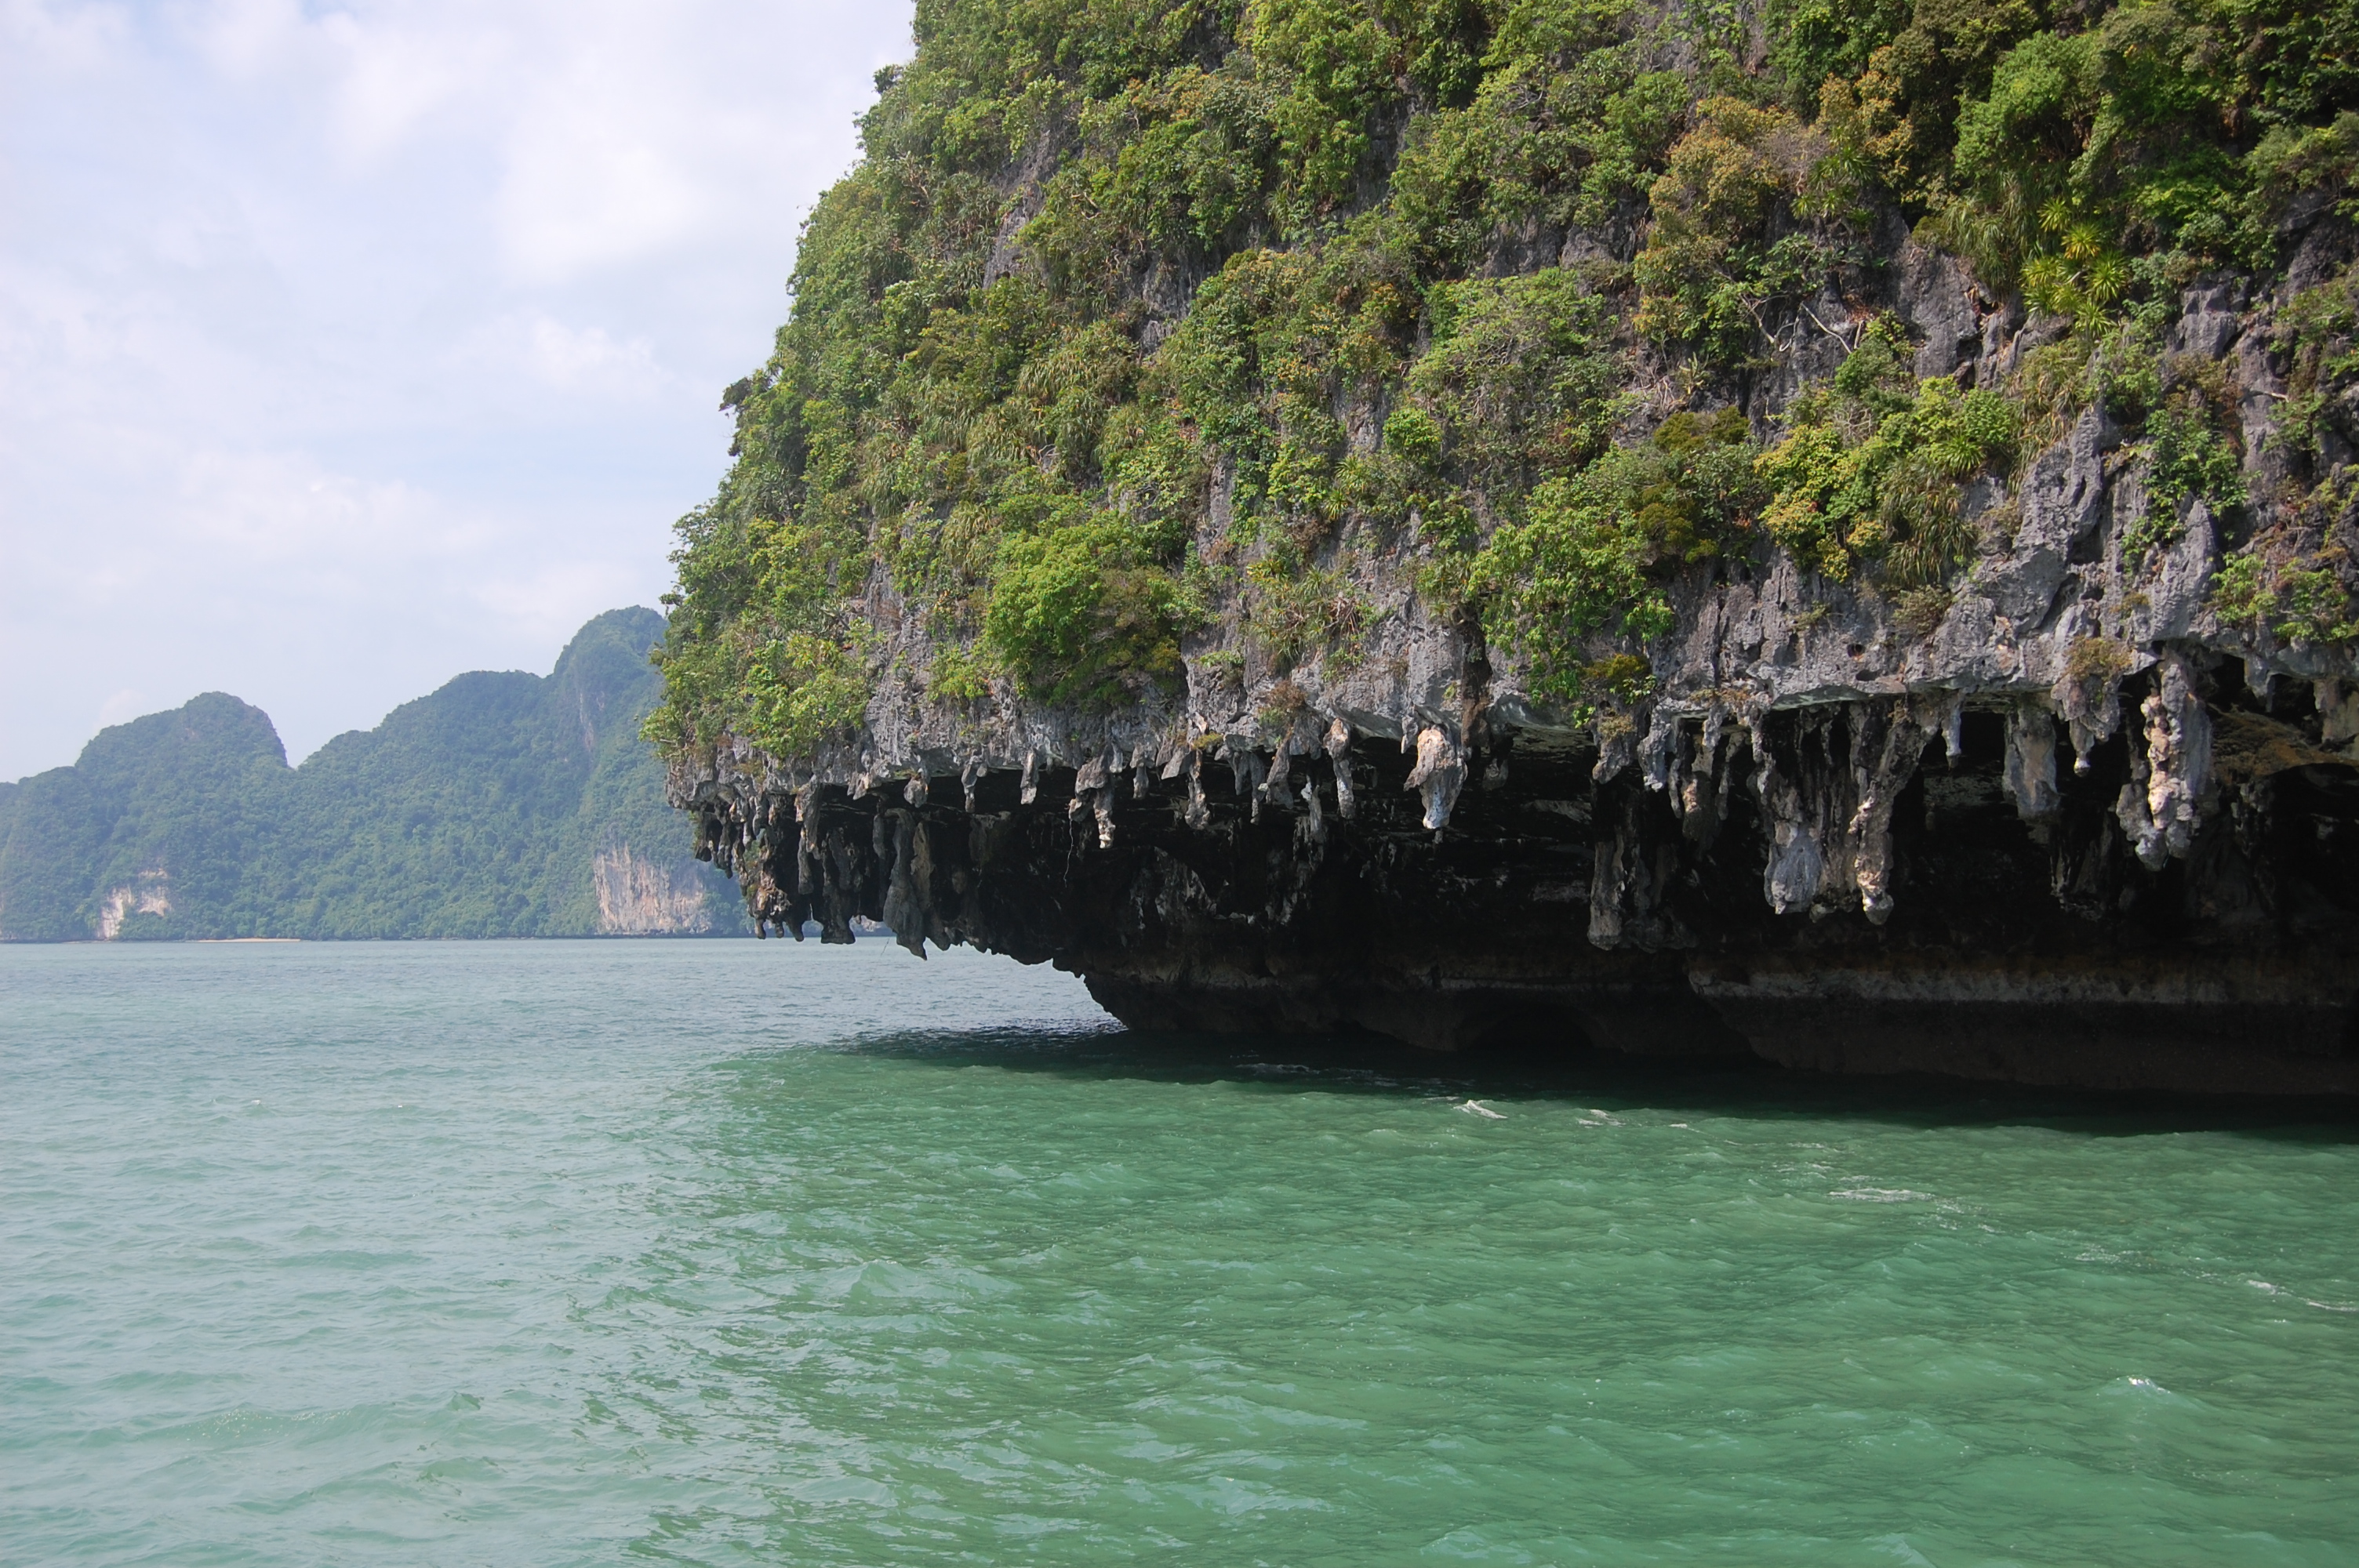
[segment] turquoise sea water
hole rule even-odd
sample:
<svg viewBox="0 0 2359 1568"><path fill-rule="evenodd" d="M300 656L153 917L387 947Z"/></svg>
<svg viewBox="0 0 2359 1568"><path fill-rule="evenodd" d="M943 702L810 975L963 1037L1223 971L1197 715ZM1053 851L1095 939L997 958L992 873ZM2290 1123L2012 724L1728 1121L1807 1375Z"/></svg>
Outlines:
<svg viewBox="0 0 2359 1568"><path fill-rule="evenodd" d="M715 942L0 949L0 1559L11 1563L2347 1563L2359 1559L2359 1139L2348 1125L1797 1083L1307 1065L1283 1044L1143 1040L1115 1032L1068 978L958 953L921 966L896 949Z"/></svg>

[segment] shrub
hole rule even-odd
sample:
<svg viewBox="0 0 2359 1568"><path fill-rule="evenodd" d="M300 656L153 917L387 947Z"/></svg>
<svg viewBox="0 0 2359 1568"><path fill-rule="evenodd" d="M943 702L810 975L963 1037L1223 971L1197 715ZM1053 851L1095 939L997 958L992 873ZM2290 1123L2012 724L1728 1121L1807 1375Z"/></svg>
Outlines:
<svg viewBox="0 0 2359 1568"><path fill-rule="evenodd" d="M1424 410L1407 406L1389 414L1383 430L1384 449L1417 468L1430 470L1440 464L1442 449L1442 431L1440 423Z"/></svg>
<svg viewBox="0 0 2359 1568"><path fill-rule="evenodd" d="M1780 110L1760 108L1730 97L1716 97L1698 105L1698 124L1670 150L1668 169L1651 189L1654 228L1634 267L1640 289L1639 330L1663 343L1689 346L1710 361L1733 365L1766 330L1764 311L1779 300L1797 301L1818 292L1841 253L1826 236L1801 232L1794 223L1818 200L1821 209L1837 204L1819 176L1832 149L1824 138Z"/></svg>
<svg viewBox="0 0 2359 1568"><path fill-rule="evenodd" d="M1873 325L1824 392L1797 399L1788 411L1786 438L1758 459L1758 474L1772 492L1761 521L1769 536L1808 567L1837 580L1846 580L1862 563L1880 563L1889 581L1901 588L1937 585L1970 557L1975 538L1959 513L1959 482L2011 461L2020 431L2020 409L2013 401L1986 388L1962 393L1945 377L1909 384L1895 327Z"/></svg>
<svg viewBox="0 0 2359 1568"><path fill-rule="evenodd" d="M2288 643L2342 645L2359 642L2359 603L2336 568L2346 564L2340 550L2332 547L2307 555L2297 551L2273 565L2258 540L2224 560L2213 579L2210 600L2211 609L2226 625L2262 628Z"/></svg>
<svg viewBox="0 0 2359 1568"><path fill-rule="evenodd" d="M737 725L741 734L780 759L807 755L824 743L845 740L864 722L869 683L860 645L798 632L763 644L749 661L743 678L744 709Z"/></svg>
<svg viewBox="0 0 2359 1568"><path fill-rule="evenodd" d="M2174 397L2147 421L2149 506L2123 537L2124 555L2131 559L2174 543L2182 533L2181 511L2187 502L2201 498L2215 517L2223 517L2244 504L2247 494L2240 450L2223 438L2211 411L2194 397Z"/></svg>
<svg viewBox="0 0 2359 1568"><path fill-rule="evenodd" d="M1340 667L1357 661L1359 637L1367 622L1369 606L1343 572L1335 568L1303 568L1291 564L1284 552L1267 556L1248 568L1245 625L1276 669L1290 669L1321 654Z"/></svg>
<svg viewBox="0 0 2359 1568"><path fill-rule="evenodd" d="M1895 607L1894 624L1905 636L1920 641L1930 636L1942 623L1953 603L1953 592L1946 585L1930 584L1906 589L1897 596Z"/></svg>
<svg viewBox="0 0 2359 1568"><path fill-rule="evenodd" d="M2320 456L2325 432L2348 420L2338 409L2339 394L2359 379L2359 269L2346 269L2342 275L2298 293L2278 316L2275 342L2290 359L2287 398L2280 410L2279 438L2312 461Z"/></svg>
<svg viewBox="0 0 2359 1568"><path fill-rule="evenodd" d="M2067 651L2065 672L2068 678L2078 684L2115 681L2126 675L2136 663L2136 654L2125 644L2104 637L2087 636L2074 640Z"/></svg>
<svg viewBox="0 0 2359 1568"><path fill-rule="evenodd" d="M1001 546L984 631L985 643L1024 689L1054 700L1106 700L1127 690L1134 696L1148 682L1174 680L1180 672L1178 641L1188 619L1180 584L1170 574L1142 560L1134 537L1118 522L1103 519L1008 538Z"/></svg>
<svg viewBox="0 0 2359 1568"><path fill-rule="evenodd" d="M1713 558L1749 537L1759 488L1753 474L1755 451L1741 413L1724 408L1712 415L1675 414L1648 440L1608 453L1577 475L1545 481L1532 492L1521 521L1500 528L1470 564L1466 589L1484 600L1491 635L1525 652L1531 661L1535 690L1571 700L1583 700L1582 650L1593 633L1647 641L1669 631L1672 613L1661 585L1679 567Z"/></svg>
<svg viewBox="0 0 2359 1568"><path fill-rule="evenodd" d="M1474 563L1469 585L1485 602L1487 625L1495 640L1525 649L1530 659L1534 690L1567 697L1579 696L1582 647L1592 633L1602 632L1643 642L1669 632L1672 618L1669 605L1649 571L1651 553L1617 499L1607 487L1556 479L1534 492L1527 522L1501 528Z"/></svg>
<svg viewBox="0 0 2359 1568"><path fill-rule="evenodd" d="M1570 472L1595 458L1607 443L1627 366L1614 346L1611 306L1572 273L1551 267L1526 276L1439 286L1429 297L1432 345L1408 373L1408 386L1446 433L1450 455L1461 476L1500 505L1511 505L1519 491L1545 474Z"/></svg>

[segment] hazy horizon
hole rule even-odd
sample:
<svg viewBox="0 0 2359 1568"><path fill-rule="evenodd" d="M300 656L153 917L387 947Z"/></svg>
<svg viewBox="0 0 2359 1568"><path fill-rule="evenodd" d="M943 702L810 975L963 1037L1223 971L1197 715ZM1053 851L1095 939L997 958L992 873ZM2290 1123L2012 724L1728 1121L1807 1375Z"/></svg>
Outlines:
<svg viewBox="0 0 2359 1568"><path fill-rule="evenodd" d="M319 12L269 0L223 0L174 8L0 0L0 185L14 220L0 234L0 342L13 369L0 390L0 653L16 674L0 697L0 780L70 763L97 730L219 689L266 710L295 759L472 669L549 669L572 632L602 610L653 602L668 585L671 521L709 493L727 460L719 390L766 354L802 216L852 160L876 67L908 57L909 5L715 1L649 11L612 5L357 3Z"/></svg>

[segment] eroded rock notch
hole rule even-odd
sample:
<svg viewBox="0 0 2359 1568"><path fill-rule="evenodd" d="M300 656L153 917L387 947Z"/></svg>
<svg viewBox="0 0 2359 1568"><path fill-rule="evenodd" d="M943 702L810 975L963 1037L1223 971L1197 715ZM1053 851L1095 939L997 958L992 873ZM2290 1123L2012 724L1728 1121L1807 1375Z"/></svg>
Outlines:
<svg viewBox="0 0 2359 1568"><path fill-rule="evenodd" d="M2234 663L2177 651L2123 683L2119 708L2140 718L2071 752L2046 708L1935 694L1845 699L1778 709L1662 710L1623 760L1586 741L1491 724L1472 742L1442 723L1389 734L1303 721L1266 748L1174 736L820 783L734 765L677 783L698 816L701 851L737 874L766 928L848 941L855 916L886 923L913 952L961 942L1079 972L1110 1011L1140 1028L1367 1031L1443 1051L1501 1036L1538 1049L1600 1049L1685 1059L1755 1054L1790 1066L2224 1092L2348 1093L2359 1088L2351 1007L2359 986L2359 773L2348 766L2343 686L2254 693Z"/></svg>

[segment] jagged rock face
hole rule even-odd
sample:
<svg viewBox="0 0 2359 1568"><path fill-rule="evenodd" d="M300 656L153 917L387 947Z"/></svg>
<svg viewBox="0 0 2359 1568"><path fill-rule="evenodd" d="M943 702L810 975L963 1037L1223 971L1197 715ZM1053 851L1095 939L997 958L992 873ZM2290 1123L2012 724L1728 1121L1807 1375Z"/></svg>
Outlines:
<svg viewBox="0 0 2359 1568"><path fill-rule="evenodd" d="M740 744L673 773L673 798L700 817L700 853L737 872L757 917L798 935L806 918L843 940L855 915L884 920L909 946L962 942L1072 970L1133 1025L1220 1030L1362 1029L1446 1051L1495 1036L1671 1058L1756 1054L1797 1067L2215 1092L2350 1093L2359 1089L2358 676L2346 651L2269 643L2264 632L2223 627L2205 606L2221 550L2200 501L2168 550L2125 552L2123 536L2147 510L2142 458L2094 407L2007 484L1980 481L1964 498L1984 543L1939 626L1904 633L1886 599L1810 576L1784 555L1681 583L1651 700L1576 730L1532 697L1515 659L1420 608L1405 556L1369 549L1390 612L1367 659L1331 677L1295 673L1290 714L1272 715L1249 646L1212 635L1188 650L1187 693L1112 713L929 702L914 687L879 691L859 746L786 768ZM2180 352L2231 361L2251 417L2244 461L2260 506L2284 466L2270 422L2282 381L2267 344L2271 310L2337 254L2303 254L2274 295L2234 278L2190 288L2173 341ZM1996 381L2040 330L1977 293L1954 261L1908 249L1893 304L1923 337L1919 371ZM1757 420L1802 378L1764 378ZM898 624L882 579L870 589L878 624Z"/></svg>
<svg viewBox="0 0 2359 1568"><path fill-rule="evenodd" d="M1268 755L1234 747L1110 750L1082 763L782 792L742 773L679 781L699 812L703 852L735 869L764 921L799 934L806 918L844 941L853 916L883 919L911 949L962 942L1080 972L1107 1008L1135 1026L1223 1030L1364 1030L1445 1051L1503 1036L1546 1049L1595 1048L1670 1059L1758 1055L1796 1067L2221 1092L2349 1093L2359 1087L2352 1011L2359 939L2359 774L2326 747L2343 697L2322 708L2286 693L2270 713L2223 666L2180 665L2124 703L2151 716L2060 771L2039 709L1870 697L1678 722L1651 732L1641 763L1615 768L1591 747L1503 730L1463 750L1435 728L1332 751L1307 720ZM2171 819L2188 776L2169 768L2206 686L2220 708L2212 771L2193 795L2211 803L2178 848L2151 802ZM1445 827L1429 828L1436 773L1464 778Z"/></svg>

